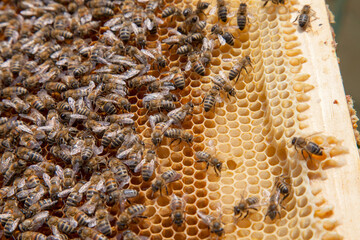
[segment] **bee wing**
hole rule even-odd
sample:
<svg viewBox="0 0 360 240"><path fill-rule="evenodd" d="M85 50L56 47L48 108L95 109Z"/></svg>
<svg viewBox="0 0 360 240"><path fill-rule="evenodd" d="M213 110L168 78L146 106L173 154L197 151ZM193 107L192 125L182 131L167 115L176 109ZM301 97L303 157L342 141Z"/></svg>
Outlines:
<svg viewBox="0 0 360 240"><path fill-rule="evenodd" d="M177 172L176 171L176 175L173 177L169 179L165 180L165 183L168 183L176 181L180 179L181 179L182 175L183 174L181 174Z"/></svg>
<svg viewBox="0 0 360 240"><path fill-rule="evenodd" d="M97 222L95 217L93 218L91 218L88 223L88 227L92 228L96 226Z"/></svg>
<svg viewBox="0 0 360 240"><path fill-rule="evenodd" d="M191 60L190 62L189 60L185 66L185 71L189 71L191 69L192 65Z"/></svg>
<svg viewBox="0 0 360 240"><path fill-rule="evenodd" d="M44 223L48 217L49 216L49 212L48 211L45 211L38 213L32 218L33 220L33 224L31 228L32 231L35 231L39 229Z"/></svg>
<svg viewBox="0 0 360 240"><path fill-rule="evenodd" d="M0 170L1 173L5 173L6 169L7 170L11 163L12 159L13 158L10 157L6 158L7 159L1 161Z"/></svg>
<svg viewBox="0 0 360 240"><path fill-rule="evenodd" d="M17 188L21 188L25 186L26 182L25 176L24 178L21 178L17 185Z"/></svg>
<svg viewBox="0 0 360 240"><path fill-rule="evenodd" d="M200 218L204 221L206 225L210 226L213 220L215 220L215 218L213 216L209 215L207 215L203 213L198 210L197 213Z"/></svg>
<svg viewBox="0 0 360 240"><path fill-rule="evenodd" d="M148 18L146 18L144 22L145 26L149 29L147 30L152 30L154 26L153 22Z"/></svg>
<svg viewBox="0 0 360 240"><path fill-rule="evenodd" d="M69 188L71 189L67 189L62 191L58 193L58 197L62 198L67 196L68 195L75 190L73 189L75 188Z"/></svg>
<svg viewBox="0 0 360 240"><path fill-rule="evenodd" d="M226 44L226 40L224 39L222 35L218 34L217 37L218 35L218 39L220 43L222 46Z"/></svg>
<svg viewBox="0 0 360 240"><path fill-rule="evenodd" d="M105 183L104 185L105 181L104 178L101 178L99 182L97 183L96 188L97 191L104 191L105 189Z"/></svg>
<svg viewBox="0 0 360 240"><path fill-rule="evenodd" d="M146 102L150 102L151 100L164 99L164 97L162 93L156 92L157 93L146 94L144 98L143 97L143 102L146 103Z"/></svg>
<svg viewBox="0 0 360 240"><path fill-rule="evenodd" d="M43 173L43 179L46 185L49 187L51 186L50 177L47 173Z"/></svg>
<svg viewBox="0 0 360 240"><path fill-rule="evenodd" d="M127 149L118 153L116 156L117 158L122 159L126 158L127 156L132 150L130 147L129 149Z"/></svg>
<svg viewBox="0 0 360 240"><path fill-rule="evenodd" d="M109 20L106 22L105 22L104 26L106 27L110 27L110 28L114 26L118 23L122 21L123 20L119 17L115 17L117 18L113 18ZM110 31L108 32L110 33L107 34L112 35L116 36L111 32L112 31L107 30L103 35L106 35L106 32Z"/></svg>
<svg viewBox="0 0 360 240"><path fill-rule="evenodd" d="M72 147L71 152L70 150L70 155L75 155L81 152L84 147L84 141L82 140L78 140Z"/></svg>
<svg viewBox="0 0 360 240"><path fill-rule="evenodd" d="M209 15L215 15L216 12L218 8L217 7L214 7L209 11Z"/></svg>
<svg viewBox="0 0 360 240"><path fill-rule="evenodd" d="M7 99L3 99L2 101L5 105L13 108L16 109L16 104L15 104L11 101Z"/></svg>
<svg viewBox="0 0 360 240"><path fill-rule="evenodd" d="M64 179L64 172L63 168L58 165L57 164L55 168L56 168L55 174L62 179Z"/></svg>
<svg viewBox="0 0 360 240"><path fill-rule="evenodd" d="M3 68L9 68L10 67L11 59L8 59L8 60L4 62L0 65L2 69Z"/></svg>
<svg viewBox="0 0 360 240"><path fill-rule="evenodd" d="M137 173L140 171L141 171L142 166L145 164L146 160L147 159L142 159L144 160L141 160L139 164L135 167L134 172Z"/></svg>
<svg viewBox="0 0 360 240"><path fill-rule="evenodd" d="M141 52L148 56L149 57L153 59L155 59L155 57L152 53L152 52L146 49L141 49Z"/></svg>
<svg viewBox="0 0 360 240"><path fill-rule="evenodd" d="M7 190L7 192L6 197L10 197L14 195L15 193L15 188L13 185L12 187L8 187Z"/></svg>
<svg viewBox="0 0 360 240"><path fill-rule="evenodd" d="M91 202L92 201L88 201L84 203L79 209L87 213L93 214L92 213L95 211L96 205Z"/></svg>
<svg viewBox="0 0 360 240"><path fill-rule="evenodd" d="M20 218L19 218L15 219L15 220L10 227L10 228L7 229L8 232L13 232L17 227L20 221Z"/></svg>
<svg viewBox="0 0 360 240"><path fill-rule="evenodd" d="M79 193L83 193L86 192L91 185L91 181L86 182L84 185L83 184L79 190Z"/></svg>

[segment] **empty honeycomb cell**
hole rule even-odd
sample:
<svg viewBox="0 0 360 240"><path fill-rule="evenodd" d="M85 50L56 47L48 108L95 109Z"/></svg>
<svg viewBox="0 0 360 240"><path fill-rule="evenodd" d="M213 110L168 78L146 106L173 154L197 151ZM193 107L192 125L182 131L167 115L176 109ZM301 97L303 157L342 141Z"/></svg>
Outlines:
<svg viewBox="0 0 360 240"><path fill-rule="evenodd" d="M166 228L170 227L172 225L172 221L171 218L167 218L163 219L163 220L161 224L163 228ZM170 215L171 215L170 211L167 213L168 214L163 216L166 217ZM163 229L162 233L163 235L163 232L166 230L164 229Z"/></svg>
<svg viewBox="0 0 360 240"><path fill-rule="evenodd" d="M200 189L195 192L195 193L198 198L201 198L206 196L207 194L207 190L203 189Z"/></svg>
<svg viewBox="0 0 360 240"><path fill-rule="evenodd" d="M217 126L217 130L220 134L219 134L219 138L223 138L225 136L221 135L222 134L226 134L229 130L229 128L225 125L219 125L221 126Z"/></svg>
<svg viewBox="0 0 360 240"><path fill-rule="evenodd" d="M196 200L196 196L193 194L187 194L184 196L184 200L185 200L187 204L194 204Z"/></svg>
<svg viewBox="0 0 360 240"><path fill-rule="evenodd" d="M198 228L196 227L191 226L189 227L188 227L186 231L187 235L192 236L198 235L197 234L198 232Z"/></svg>
<svg viewBox="0 0 360 240"><path fill-rule="evenodd" d="M164 229L162 232L162 236L165 238L171 238L172 237L174 233L172 229Z"/></svg>
<svg viewBox="0 0 360 240"><path fill-rule="evenodd" d="M193 156L193 150L191 148L187 147L186 146L183 150L183 152L184 156L189 157Z"/></svg>
<svg viewBox="0 0 360 240"><path fill-rule="evenodd" d="M197 181L194 183L195 187L200 188L204 188L206 186L206 182L204 181Z"/></svg>
<svg viewBox="0 0 360 240"><path fill-rule="evenodd" d="M182 165L188 166L192 166L194 162L192 158L185 158L182 163L184 164ZM173 161L175 162L174 159Z"/></svg>
<svg viewBox="0 0 360 240"><path fill-rule="evenodd" d="M189 194L193 193L195 190L193 186L190 186L186 185L185 187L184 185L183 191L184 193Z"/></svg>
<svg viewBox="0 0 360 240"><path fill-rule="evenodd" d="M151 233L156 234L156 233L160 233L162 229L163 228L159 225L152 225L150 228Z"/></svg>
<svg viewBox="0 0 360 240"><path fill-rule="evenodd" d="M250 112L248 112L250 111L244 107L248 107L247 106L248 102L245 100L243 101L247 103L246 104L245 106L239 106L239 104L238 105L239 107L243 107L245 108L242 108L238 109L237 113L239 114L237 115L244 116L248 116ZM241 101L240 99L238 102L238 103Z"/></svg>
<svg viewBox="0 0 360 240"><path fill-rule="evenodd" d="M303 208L299 210L299 216L301 217L305 217L311 214L312 212L312 206L308 205L309 206L306 206Z"/></svg>
<svg viewBox="0 0 360 240"><path fill-rule="evenodd" d="M185 177L185 176L182 178L182 182L187 185L193 184L194 180L192 177Z"/></svg>

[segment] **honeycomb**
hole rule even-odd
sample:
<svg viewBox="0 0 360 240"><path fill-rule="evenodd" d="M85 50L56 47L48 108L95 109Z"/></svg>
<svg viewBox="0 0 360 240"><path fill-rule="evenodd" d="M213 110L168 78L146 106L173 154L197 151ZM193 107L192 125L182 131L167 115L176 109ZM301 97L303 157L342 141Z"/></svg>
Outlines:
<svg viewBox="0 0 360 240"><path fill-rule="evenodd" d="M232 17L225 25L235 37L235 46L215 44L210 65L205 72L205 76L201 76L191 71L187 72L186 87L182 90L177 90L181 105L191 101L195 106L191 116L186 118L181 127L194 135L194 143L170 144L170 139L164 138L160 146L155 149L160 166L156 170L156 176L167 170L172 169L182 174L182 179L169 184L169 195L152 195L151 184L155 176L145 183L139 174L133 174L126 188L139 190L139 196L131 200L132 204L136 203L145 205L147 209L144 214L149 217L129 226L133 232L151 239L205 239L212 236L207 226L198 216L198 211L208 214L215 214L218 208L222 209L222 220L225 231L224 239L343 239L336 231L337 221L331 218L334 210L321 195L321 189L311 189L310 180L326 177L325 170L331 167L341 166L343 162L335 161L333 157L346 153L341 141L333 137L320 134L311 137L311 140L325 148L323 156L313 156L312 161L306 161L290 144L292 137L302 135L308 126L306 111L311 107L307 102L311 99L307 93L316 87L307 82L312 77L301 69L306 60L299 47L300 43L295 33L298 29L292 22L292 18L298 4L295 0L290 1L284 5L275 5L270 2L265 8L262 1L246 1L253 18L242 32L236 28L236 17ZM291 193L284 203L285 209L281 209L281 218L272 221L268 218L264 219L267 207L263 207L258 211L252 211L247 218L234 223L232 208L244 197L257 196L263 200L265 191L272 191L275 177L283 174L291 177ZM202 99L212 86L210 77L223 71L227 74L234 64L247 54L252 58L252 68L248 68L248 74L242 73L240 79L234 86L237 91L237 96L229 99L222 95L223 101L216 105L215 109L208 112L203 111ZM146 145L151 143L151 127L142 100L147 90L142 87L139 91L131 90L128 99L132 105L130 112L135 113L136 130ZM185 198L186 223L179 227L172 225L170 203L172 193ZM194 154L199 151L213 152L225 164L219 178L211 168L206 172L204 163L198 163ZM171 34L169 29L178 26L168 17L158 30L158 35L147 36L149 45L168 38ZM174 66L184 67L188 61L186 57L177 55L175 50L163 51L169 62L168 70ZM195 9L196 3L190 0L180 1L166 0L164 7L174 5L182 9L190 5ZM206 28L209 33L211 26L219 21L216 15L208 15ZM238 1L228 1L229 12L236 12L239 5ZM120 212L118 206L108 206L107 211L116 217ZM47 160L54 161L53 157L49 152L50 147L43 148ZM153 69L148 72L157 78L160 73ZM55 211L54 215L65 216L62 212ZM168 44L162 44L162 50L168 49ZM111 225L116 229L116 221L111 221ZM213 1L208 1L212 7L217 4ZM111 237L115 237L120 232L116 231ZM47 228L43 234L50 234Z"/></svg>

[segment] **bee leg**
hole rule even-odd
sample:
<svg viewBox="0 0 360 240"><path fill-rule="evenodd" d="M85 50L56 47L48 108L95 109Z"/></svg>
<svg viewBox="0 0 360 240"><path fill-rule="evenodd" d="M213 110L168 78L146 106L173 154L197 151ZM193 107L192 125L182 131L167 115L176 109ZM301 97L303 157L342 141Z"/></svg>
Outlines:
<svg viewBox="0 0 360 240"><path fill-rule="evenodd" d="M235 84L237 83L239 79L241 74L239 73L242 71L239 71L239 72L236 79Z"/></svg>
<svg viewBox="0 0 360 240"><path fill-rule="evenodd" d="M289 195L289 193L287 193L287 195L286 193L280 202L281 204Z"/></svg>
<svg viewBox="0 0 360 240"><path fill-rule="evenodd" d="M169 194L168 189L166 185L165 184L165 189L168 196Z"/></svg>
<svg viewBox="0 0 360 240"><path fill-rule="evenodd" d="M301 150L301 153L304 159L306 159L304 154L304 150L305 152L309 153L304 149ZM309 156L311 156L309 155ZM311 157L310 157L311 158Z"/></svg>
<svg viewBox="0 0 360 240"><path fill-rule="evenodd" d="M244 217L242 218L244 219L248 216L249 212L249 211L248 209Z"/></svg>
<svg viewBox="0 0 360 240"><path fill-rule="evenodd" d="M294 21L293 22L293 23L296 22L299 17L299 14Z"/></svg>
<svg viewBox="0 0 360 240"><path fill-rule="evenodd" d="M207 171L209 167L209 162L207 162L206 169Z"/></svg>

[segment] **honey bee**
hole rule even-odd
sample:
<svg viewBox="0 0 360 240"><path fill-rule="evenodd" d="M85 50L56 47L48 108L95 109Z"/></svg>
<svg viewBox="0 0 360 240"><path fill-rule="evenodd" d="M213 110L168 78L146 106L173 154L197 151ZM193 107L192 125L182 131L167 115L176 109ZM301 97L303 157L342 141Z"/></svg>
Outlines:
<svg viewBox="0 0 360 240"><path fill-rule="evenodd" d="M166 18L173 15L176 16L180 16L178 15L182 14L180 9L174 6L169 6L165 8L162 12L162 18Z"/></svg>
<svg viewBox="0 0 360 240"><path fill-rule="evenodd" d="M167 62L164 56L162 55L161 50L161 46L160 42L157 42L157 46L155 50L154 48L153 51L145 50L147 49L142 49L141 51L148 56L154 59L154 61L153 65L155 65L156 64L159 71L160 71L160 68L162 68L166 67Z"/></svg>
<svg viewBox="0 0 360 240"><path fill-rule="evenodd" d="M279 208L279 204L282 208L283 206L280 204L279 203L280 191L276 191L270 196L269 205L266 214L264 218L264 221L268 215L272 221L276 218L276 217L278 214L281 219L281 214Z"/></svg>
<svg viewBox="0 0 360 240"><path fill-rule="evenodd" d="M39 91L38 91L37 95L44 105L47 110L55 109L56 107L56 103L54 99L48 94L46 90L41 90Z"/></svg>
<svg viewBox="0 0 360 240"><path fill-rule="evenodd" d="M118 94L114 93L113 93L106 95L106 97L105 98L109 100L114 101L119 108L124 110L129 111L131 110L131 104L127 98L123 97Z"/></svg>
<svg viewBox="0 0 360 240"><path fill-rule="evenodd" d="M46 42L45 44L41 46L39 53L39 55L40 59L44 60L44 61L48 59L52 54L61 50L61 46L58 44L53 44L49 42Z"/></svg>
<svg viewBox="0 0 360 240"><path fill-rule="evenodd" d="M62 198L68 196L65 203L66 206L72 206L76 207L81 201L83 197L83 191L80 191L81 188L84 184L82 182L78 182L73 188L67 189L64 190L58 193L58 197Z"/></svg>
<svg viewBox="0 0 360 240"><path fill-rule="evenodd" d="M162 142L164 129L165 125L161 122L159 123L158 123L153 127L153 131L151 135L151 140L154 145L157 146Z"/></svg>
<svg viewBox="0 0 360 240"><path fill-rule="evenodd" d="M124 206L125 201L126 201L130 203L131 202L127 199L136 197L140 194L139 193L137 190L133 189L117 189L109 194L108 196L107 203L109 205L114 205L114 204L119 202L120 203L120 207L123 208Z"/></svg>
<svg viewBox="0 0 360 240"><path fill-rule="evenodd" d="M47 91L51 91L62 92L67 90L67 86L63 83L59 82L46 82L44 85L44 86Z"/></svg>
<svg viewBox="0 0 360 240"><path fill-rule="evenodd" d="M17 238L19 240L45 240L47 239L46 235L43 234L38 232L29 231L25 231L25 232L20 233Z"/></svg>
<svg viewBox="0 0 360 240"><path fill-rule="evenodd" d="M215 157L214 157L210 154L206 152L202 151L198 151L197 153L196 151L196 156L199 160L196 162L206 162L206 171L211 165L214 169L214 170L218 177L219 176L222 168L222 162L220 161Z"/></svg>
<svg viewBox="0 0 360 240"><path fill-rule="evenodd" d="M34 188L40 185L40 180L37 175L36 175L34 170L30 169L26 169L23 174L26 179L26 184L27 188Z"/></svg>
<svg viewBox="0 0 360 240"><path fill-rule="evenodd" d="M244 30L245 27L249 20L248 21L247 10L247 4L245 3L240 3L240 5L237 14L237 22L238 26L241 31ZM267 2L263 5L265 6L267 3Z"/></svg>
<svg viewBox="0 0 360 240"><path fill-rule="evenodd" d="M106 192L110 194L111 192L115 191L118 187L117 183L115 179L114 174L112 171L105 171L102 175L102 176L105 180L105 186Z"/></svg>
<svg viewBox="0 0 360 240"><path fill-rule="evenodd" d="M23 100L16 96L13 96L11 100L5 99L2 100L3 103L7 106L14 108L16 112L21 114L28 113L30 109L30 104L27 104L29 103L23 101Z"/></svg>
<svg viewBox="0 0 360 240"><path fill-rule="evenodd" d="M70 218L74 219L78 224L79 226L83 226L87 225L91 223L91 218L83 212L76 207L71 207L70 205L65 211L65 215Z"/></svg>
<svg viewBox="0 0 360 240"><path fill-rule="evenodd" d="M221 21L226 22L227 20L227 12L228 12L227 8L225 4L225 0L217 0L217 10L218 16Z"/></svg>
<svg viewBox="0 0 360 240"><path fill-rule="evenodd" d="M78 12L78 17L81 25L83 25L90 22L92 19L92 15L90 9L85 6L80 6L78 9L77 14Z"/></svg>
<svg viewBox="0 0 360 240"><path fill-rule="evenodd" d="M220 97L219 96L220 89L219 86L215 85L214 85L205 96L203 100L204 108L205 112L206 112L210 111L214 106L215 108L216 102L220 102L222 101Z"/></svg>
<svg viewBox="0 0 360 240"><path fill-rule="evenodd" d="M97 207L102 205L103 203L103 197L98 193L96 194L95 194L86 202L80 207L80 211L81 210L87 214L90 215L94 213Z"/></svg>
<svg viewBox="0 0 360 240"><path fill-rule="evenodd" d="M311 141L307 140L306 138L300 137L293 137L291 143L295 148L296 151L299 148L304 159L306 159L304 153L305 151L310 159L310 160L312 159L311 154L319 156L323 155L323 150L324 148Z"/></svg>
<svg viewBox="0 0 360 240"><path fill-rule="evenodd" d="M19 95L24 95L28 94L28 90L26 88L20 87L7 87L0 90L0 96L3 97L9 97L14 95L21 96Z"/></svg>
<svg viewBox="0 0 360 240"><path fill-rule="evenodd" d="M65 30L70 26L70 22L68 18L64 15L59 15L55 17L54 22L54 28L56 29Z"/></svg>
<svg viewBox="0 0 360 240"><path fill-rule="evenodd" d="M201 50L201 56L200 60L205 67L207 67L209 64L211 60L212 56L212 51L214 46L213 41L206 38L203 39L203 44Z"/></svg>
<svg viewBox="0 0 360 240"><path fill-rule="evenodd" d="M163 40L162 41L162 42L167 44L170 45L168 49L170 50L173 46L177 45L178 46L183 46L192 42L191 35L190 37L183 34L177 31L174 31L175 35L169 37Z"/></svg>
<svg viewBox="0 0 360 240"><path fill-rule="evenodd" d="M40 143L36 140L32 134L27 133L23 133L20 137L20 140L19 145L21 145L28 148L39 152L40 150L41 152L41 147Z"/></svg>
<svg viewBox="0 0 360 240"><path fill-rule="evenodd" d="M7 209L9 206L8 207L6 203L4 207L4 212L8 214L10 213L10 216L6 219L6 223L4 225L4 235L6 238L10 238L17 227L20 221L23 221L25 217L24 216L24 215L20 210L16 202L14 202L11 204L11 209Z"/></svg>
<svg viewBox="0 0 360 240"><path fill-rule="evenodd" d="M218 217L215 217L211 215L207 215L199 211L197 211L197 213L198 215L207 226L211 233L215 233L216 235L220 237L225 234L225 231L223 227L222 226L223 223L221 221L222 214L220 213Z"/></svg>
<svg viewBox="0 0 360 240"><path fill-rule="evenodd" d="M121 183L120 184L119 187L120 189L127 184L130 180L130 176L127 169L126 165L123 162L116 158L110 158L109 161L109 166L111 170L115 175L116 180Z"/></svg>
<svg viewBox="0 0 360 240"><path fill-rule="evenodd" d="M144 75L142 76L138 76L132 79L128 82L129 87L137 89L145 85L150 84L156 81L156 78L154 76L148 75Z"/></svg>
<svg viewBox="0 0 360 240"><path fill-rule="evenodd" d="M172 211L171 214L172 223L176 224L179 228L184 223L185 219L185 207L186 203L184 199L174 194L172 194L172 198L170 203L170 207Z"/></svg>
<svg viewBox="0 0 360 240"><path fill-rule="evenodd" d="M178 124L178 125L182 123L187 115L191 115L193 110L194 106L192 102L188 102L180 107L181 108L174 109L173 111L169 112L167 116L169 119L169 121L167 121L166 126L163 128L167 129L171 124Z"/></svg>
<svg viewBox="0 0 360 240"><path fill-rule="evenodd" d="M185 71L187 71L191 69L191 66L195 72L200 75L203 76L205 75L205 68L201 61L199 60L200 58L198 57L200 56L195 53L193 54L191 54L188 58L189 60L185 67Z"/></svg>
<svg viewBox="0 0 360 240"><path fill-rule="evenodd" d="M192 45L188 44L181 46L177 49L176 53L180 55L184 55L189 53L193 51L193 49Z"/></svg>
<svg viewBox="0 0 360 240"><path fill-rule="evenodd" d="M228 96L235 96L236 92L235 89L226 78L225 74L222 72L220 72L220 75L217 75L213 77L211 77L214 84L218 86L220 88L224 90L227 94L228 98L230 97Z"/></svg>
<svg viewBox="0 0 360 240"><path fill-rule="evenodd" d="M248 75L248 72L246 68L248 65L252 68L251 59L249 55L246 55L245 57L241 59L238 63L233 66L229 73L229 80L232 80L236 78L236 81L234 82L237 82L240 76L242 70L244 69Z"/></svg>
<svg viewBox="0 0 360 240"><path fill-rule="evenodd" d="M55 145L51 147L50 152L53 156L60 159L64 162L67 163L71 163L72 159L72 157L69 150L65 148L62 148L56 145Z"/></svg>
<svg viewBox="0 0 360 240"><path fill-rule="evenodd" d="M77 226L77 222L75 220L71 219L71 220L59 218L59 217L52 216L47 220L47 224L51 227L55 227L62 232L67 233L65 234L70 234L75 232Z"/></svg>
<svg viewBox="0 0 360 240"><path fill-rule="evenodd" d="M143 99L143 104L148 111L149 112L151 112L155 110L162 111L160 110L170 111L174 109L176 107L173 101L169 100L165 100L165 94L167 94L166 90L165 92L155 93L150 94L146 95Z"/></svg>
<svg viewBox="0 0 360 240"><path fill-rule="evenodd" d="M294 21L294 23L297 19L299 24L300 28L305 31L306 30L308 26L310 26L311 21L311 17L314 16L315 16L315 12L312 10L310 5L304 5L300 13Z"/></svg>
<svg viewBox="0 0 360 240"><path fill-rule="evenodd" d="M90 53L90 48L86 42L81 38L78 38L73 41L74 47L76 47L76 49L80 54L81 56L85 57L89 57Z"/></svg>
<svg viewBox="0 0 360 240"><path fill-rule="evenodd" d="M117 225L120 230L126 229L132 221L133 218L148 218L145 216L141 215L146 209L146 207L144 205L140 204L134 204L136 205L132 205L126 209L124 210L126 211L122 212L118 218Z"/></svg>
<svg viewBox="0 0 360 240"><path fill-rule="evenodd" d="M88 227L80 227L77 232L81 239L91 239L104 240L108 239L107 237L93 229Z"/></svg>
<svg viewBox="0 0 360 240"><path fill-rule="evenodd" d="M170 145L177 140L179 140L179 144L183 141L184 141L189 144L192 143L193 139L193 135L188 131L187 131L180 129L172 128L170 128L165 131L164 132L164 136L168 137L173 139L170 144Z"/></svg>
<svg viewBox="0 0 360 240"><path fill-rule="evenodd" d="M109 17L114 16L115 13L114 12L111 8L105 7L98 7L100 8L96 8L92 9L92 14L94 19L101 19Z"/></svg>
<svg viewBox="0 0 360 240"><path fill-rule="evenodd" d="M112 235L112 233L113 231L111 226L109 220L108 212L104 209L98 209L95 214L97 229L102 233L107 236Z"/></svg>
<svg viewBox="0 0 360 240"><path fill-rule="evenodd" d="M144 181L147 181L152 177L154 170L155 165L157 162L156 158L157 160L156 154L154 150L148 150L145 156L145 157L134 170L136 173L140 171L141 169L141 175Z"/></svg>
<svg viewBox="0 0 360 240"><path fill-rule="evenodd" d="M219 26L221 25L215 24L211 29L211 33L213 34L217 34L219 41L221 45L225 45L226 43L233 47L235 38L234 37L231 33L227 32L224 31L222 27Z"/></svg>
<svg viewBox="0 0 360 240"><path fill-rule="evenodd" d="M79 191L82 192L86 192L86 200L90 200L95 194L100 194L99 190L100 191L103 191L104 189L104 178L99 174L96 173L91 176L90 181L89 181L82 186Z"/></svg>
<svg viewBox="0 0 360 240"><path fill-rule="evenodd" d="M41 198L45 193L44 187L41 185L39 185L30 192L26 198L24 202L24 208L30 210L30 207L32 207L37 203L39 203L39 201Z"/></svg>
<svg viewBox="0 0 360 240"><path fill-rule="evenodd" d="M266 6L269 1L270 1L274 4L278 4L276 5L281 4L285 4L285 0L261 0L266 2L264 3L263 7L265 7Z"/></svg>
<svg viewBox="0 0 360 240"><path fill-rule="evenodd" d="M101 97L100 97L96 99L96 104L97 108L101 109L104 112L108 114L115 114L117 113L117 109L113 103L105 98Z"/></svg>
<svg viewBox="0 0 360 240"><path fill-rule="evenodd" d="M143 64L147 64L147 60L145 54L141 52L138 48L131 46L127 46L125 50L128 55L133 58L137 60L141 63Z"/></svg>
<svg viewBox="0 0 360 240"><path fill-rule="evenodd" d="M185 84L186 84L184 75L180 68L176 67L174 67L170 69L170 72L174 75L171 78L173 79L175 87L181 90L185 88Z"/></svg>
<svg viewBox="0 0 360 240"><path fill-rule="evenodd" d="M152 191L152 195L158 191L160 190L160 195L162 195L162 188L166 187L165 188L167 195L169 195L168 191L167 184L178 180L182 177L182 175L174 170L169 170L161 174L161 176L156 178L153 183L151 187Z"/></svg>
<svg viewBox="0 0 360 240"><path fill-rule="evenodd" d="M100 26L100 22L98 21L93 21L77 26L75 32L74 30L74 34L81 36L79 37L84 37L89 36L92 32L96 32L96 31L99 27Z"/></svg>
<svg viewBox="0 0 360 240"><path fill-rule="evenodd" d="M279 203L281 206L281 204L290 194L290 184L285 181L288 179L290 179L290 177L286 177L283 175L276 177L275 180L274 189L278 192L283 196Z"/></svg>
<svg viewBox="0 0 360 240"><path fill-rule="evenodd" d="M23 55L21 54L16 54L12 56L10 64L10 70L13 74L17 74L21 71L23 59Z"/></svg>
<svg viewBox="0 0 360 240"><path fill-rule="evenodd" d="M6 27L4 31L4 35L7 42L11 44L17 42L18 39L20 34L19 33L18 31L20 26L20 21L17 19L11 19Z"/></svg>
<svg viewBox="0 0 360 240"><path fill-rule="evenodd" d="M122 235L123 235L123 239L126 240L141 240L142 238L142 237L137 235L133 232L130 230L125 230Z"/></svg>
<svg viewBox="0 0 360 240"><path fill-rule="evenodd" d="M45 106L44 104L39 97L35 95L30 94L25 96L25 101L29 103L30 103L31 106L35 108L35 109L39 111L43 111L45 110Z"/></svg>
<svg viewBox="0 0 360 240"><path fill-rule="evenodd" d="M24 147L19 147L16 149L16 153L17 157L18 157L26 161L35 162L42 162L44 161L44 157L39 153Z"/></svg>
<svg viewBox="0 0 360 240"><path fill-rule="evenodd" d="M18 226L20 231L22 232L31 231L36 231L41 227L48 217L49 216L49 212L48 211L45 211L38 213L32 217L25 220Z"/></svg>
<svg viewBox="0 0 360 240"><path fill-rule="evenodd" d="M94 67L92 63L89 61L85 61L87 62L84 62L76 68L75 68L73 72L73 76L76 78L79 78L90 72L93 68Z"/></svg>
<svg viewBox="0 0 360 240"><path fill-rule="evenodd" d="M240 219L245 212L245 214L243 218L244 219L247 217L251 209L258 211L257 207L259 207L260 206L259 201L260 200L256 197L255 196L251 197L245 199L243 195L241 195L241 199L239 203L234 206L234 216L235 216L239 215L237 219Z"/></svg>

